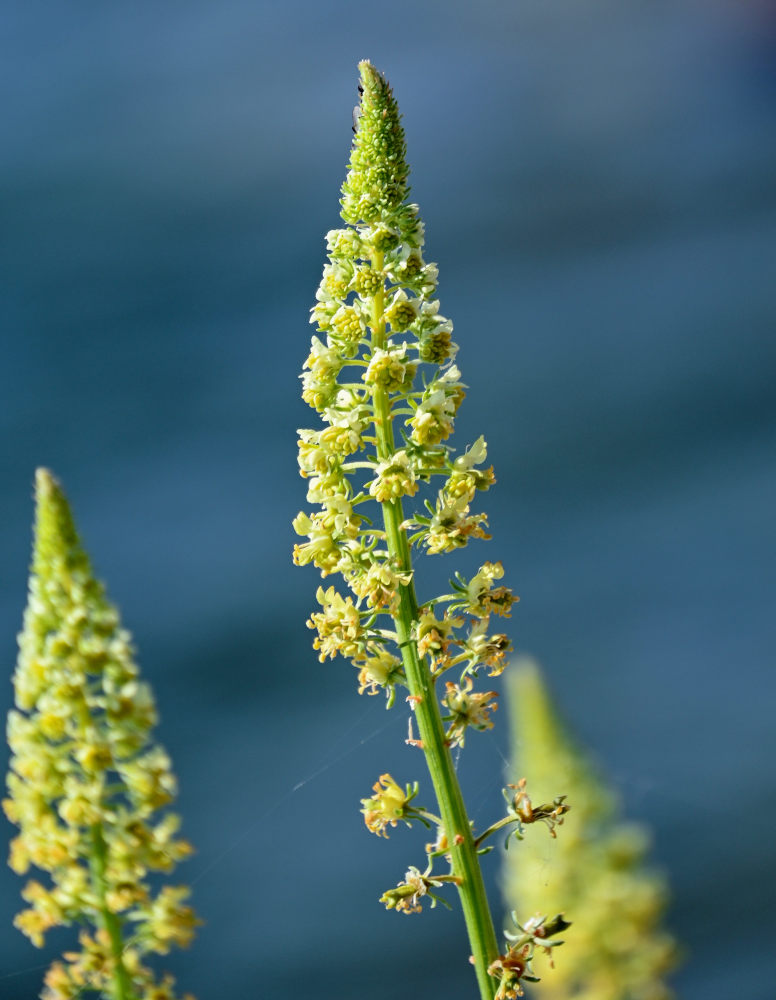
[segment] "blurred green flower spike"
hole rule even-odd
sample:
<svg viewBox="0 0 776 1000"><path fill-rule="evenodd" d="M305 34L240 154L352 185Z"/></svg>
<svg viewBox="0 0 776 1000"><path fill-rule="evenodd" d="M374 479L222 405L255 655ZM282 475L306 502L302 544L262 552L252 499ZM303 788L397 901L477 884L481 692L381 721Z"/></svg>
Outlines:
<svg viewBox="0 0 776 1000"><path fill-rule="evenodd" d="M129 638L81 546L66 498L54 477L42 468L36 474L37 509L32 569L14 685L16 709L8 714L8 739L12 753L4 811L21 832L12 842L9 864L20 875L33 866L50 875L49 887L31 879L21 893L29 906L16 917L15 925L39 947L47 930L78 923L80 950L69 951L49 968L41 996L46 1000L72 1000L85 994L120 1000L175 1000L174 981L167 975L160 980L142 961L148 954L166 954L173 945L188 946L198 921L186 901L186 887L164 887L154 894L146 881L150 872L169 871L192 851L188 843L176 836L180 820L172 813L158 814L176 796L176 785L167 753L151 741L156 712L150 688L140 680Z"/></svg>
<svg viewBox="0 0 776 1000"><path fill-rule="evenodd" d="M298 461L313 511L298 513L293 527L302 540L294 548L295 563L315 566L323 577L339 573L347 588L344 594L333 585L317 588L318 609L308 620L321 663L341 655L357 668L360 694L385 693L389 709L402 687L411 711L407 744L423 750L438 804L439 818L411 804L418 784L400 785L385 773L362 804L367 828L384 837L388 827L417 820L437 827L437 839L426 847L427 868L408 867L404 880L384 894L381 902L400 913L418 913L422 902L443 900L433 890L450 883L458 888L481 999L493 1000L502 978L491 970L499 950L480 867L481 841L500 828L522 822L509 813L477 837L469 820L450 749L464 746L468 736L492 728L498 693L476 687L481 671L494 678L504 670L510 642L504 634L491 631L493 617L508 617L516 598L499 582L505 573L499 562L485 562L469 580L455 573L450 592L418 602L412 547L431 556L454 552L476 539L488 539L486 515L471 508L495 481L483 436L459 453L449 442L464 394L451 321L441 314L435 297L438 268L423 257L424 229L417 205L407 202L409 173L399 111L388 82L368 61L359 63L361 101L353 117L355 134L340 205L345 227L327 233L328 256L310 320L317 327L302 375L302 397L321 417L324 427L299 430ZM439 859L450 871L431 872ZM552 825L561 822L557 806Z"/></svg>
<svg viewBox="0 0 776 1000"><path fill-rule="evenodd" d="M669 1000L673 996L664 979L677 963L677 944L661 926L667 895L665 879L644 864L650 838L643 826L621 820L615 795L607 789L584 754L575 746L556 715L537 666L524 659L510 671L508 690L515 751L512 772L525 775L533 790L546 795L558 786L573 789L574 807L558 840L528 840L507 853L504 870L505 900L509 910L519 906L519 913L562 911L575 925L551 975L544 976L530 991L539 1000Z"/></svg>

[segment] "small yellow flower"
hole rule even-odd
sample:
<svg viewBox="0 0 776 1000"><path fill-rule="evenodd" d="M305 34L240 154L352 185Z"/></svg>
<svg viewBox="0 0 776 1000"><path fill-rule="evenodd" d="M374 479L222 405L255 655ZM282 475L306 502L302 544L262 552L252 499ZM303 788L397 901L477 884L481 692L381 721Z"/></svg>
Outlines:
<svg viewBox="0 0 776 1000"><path fill-rule="evenodd" d="M418 486L410 459L405 450L398 450L391 458L377 464L375 468L375 478L369 487L369 493L380 502L390 502L404 496L412 496L418 491Z"/></svg>
<svg viewBox="0 0 776 1000"><path fill-rule="evenodd" d="M385 311L386 319L394 332L403 332L407 330L417 317L419 311L418 300L409 298L402 288L395 293L392 301Z"/></svg>
<svg viewBox="0 0 776 1000"><path fill-rule="evenodd" d="M432 445L437 444L447 438L453 432L453 418L455 414L455 401L440 388L427 393L408 422L413 427L412 440L422 445Z"/></svg>
<svg viewBox="0 0 776 1000"><path fill-rule="evenodd" d="M319 634L313 644L315 648L320 650L319 661L324 662L326 658L333 658L338 654L348 658L354 658L362 651L365 638L365 632L361 625L359 612L350 597L344 598L332 586L325 590L319 586L316 596L323 609L321 613L313 613L307 623L308 627L316 629Z"/></svg>
<svg viewBox="0 0 776 1000"><path fill-rule="evenodd" d="M447 732L447 740L450 746L464 745L466 728L471 727L481 731L490 729L494 726L489 714L497 709L497 693L492 691L484 692L474 692L472 677L466 676L460 685L450 682L446 683L446 693L441 703L451 712L445 719L451 723Z"/></svg>
<svg viewBox="0 0 776 1000"><path fill-rule="evenodd" d="M414 635L417 645L418 653L421 657L428 656L431 662L432 669L436 670L444 661L450 646L455 640L454 630L462 624L461 620L445 615L441 620L437 619L433 611L421 609L415 628Z"/></svg>
<svg viewBox="0 0 776 1000"><path fill-rule="evenodd" d="M382 647L378 647L372 654L366 657L360 668L358 677L359 683L359 694L366 693L370 695L376 695L381 688L388 688L390 697L393 687L402 677L402 663L399 657Z"/></svg>
<svg viewBox="0 0 776 1000"><path fill-rule="evenodd" d="M378 836L388 837L387 826L395 827L401 819L409 825L413 810L408 804L417 796L418 784L407 785L404 791L387 772L380 777L373 787L374 797L362 799L362 810L367 828Z"/></svg>
<svg viewBox="0 0 776 1000"><path fill-rule="evenodd" d="M386 609L392 613L397 612L400 598L399 593L399 586L408 584L412 574L398 571L390 562L372 561L364 572L349 581L354 592L360 597L365 599L371 608L380 609Z"/></svg>
<svg viewBox="0 0 776 1000"><path fill-rule="evenodd" d="M484 529L488 518L483 514L473 515L469 513L470 496L454 497L444 488L439 493L433 515L423 538L423 543L431 554L444 553L467 545L469 540L473 538L489 539L490 535Z"/></svg>
<svg viewBox="0 0 776 1000"><path fill-rule="evenodd" d="M470 631L463 644L463 652L470 660L470 664L474 668L481 664L487 666L490 676L497 676L503 672L506 664L505 655L512 646L506 634L487 634L489 619L485 617L476 622Z"/></svg>
<svg viewBox="0 0 776 1000"><path fill-rule="evenodd" d="M499 562L494 563L486 562L469 582L466 593L469 611L478 617L485 617L492 612L500 616L510 617L512 604L520 599L513 596L511 591L505 587L494 587L494 581L502 579L504 574L503 565Z"/></svg>

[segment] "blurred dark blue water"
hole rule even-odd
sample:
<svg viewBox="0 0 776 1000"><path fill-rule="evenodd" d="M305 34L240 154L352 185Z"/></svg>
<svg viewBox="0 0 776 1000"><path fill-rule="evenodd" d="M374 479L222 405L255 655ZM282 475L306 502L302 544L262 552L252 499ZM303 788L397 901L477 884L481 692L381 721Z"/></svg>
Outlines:
<svg viewBox="0 0 776 1000"><path fill-rule="evenodd" d="M307 321L347 159L357 59L367 56L388 73L403 109L416 199L427 223L427 257L440 263L442 311L454 319L468 398L457 425L460 443L485 432L500 483L487 499L495 542L463 559L501 558L522 600L511 628L518 647L544 661L564 710L616 780L631 815L650 821L674 888L673 927L690 951L677 983L686 998L771 997L774 788L773 669L776 237L776 19L766 3L485 4L396 2L383 14L374 5L189 1L164 5L11 4L0 16L4 135L0 156L3 364L0 620L9 676L24 599L34 466L47 463L64 480L93 558L134 633L163 713L162 738L177 762L185 827L199 852L186 871L206 923L192 952L170 962L197 996L326 997L472 996L460 915L436 911L410 923L380 908L376 897L422 856L421 841L401 832L380 844L365 832L356 806L381 771L423 779L423 763L402 744L406 714L357 697L350 667L318 663L303 623L314 602L315 573L290 566L291 519L305 501L295 464L295 428L312 423L296 380L310 336ZM20 882L3 869L0 882L0 995L11 1000L37 995L45 959L11 928ZM461 772L480 823L498 811L503 726L466 748ZM8 684L0 688L0 711L11 705Z"/></svg>

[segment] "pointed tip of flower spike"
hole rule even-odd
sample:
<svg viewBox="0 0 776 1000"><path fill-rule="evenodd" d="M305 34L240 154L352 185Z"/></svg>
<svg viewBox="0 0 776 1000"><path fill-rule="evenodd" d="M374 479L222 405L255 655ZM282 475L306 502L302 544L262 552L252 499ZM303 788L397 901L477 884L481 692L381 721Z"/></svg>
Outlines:
<svg viewBox="0 0 776 1000"><path fill-rule="evenodd" d="M532 657L522 656L515 659L510 674L510 683L514 691L515 699L523 697L534 699L542 704L548 701L542 672L538 664Z"/></svg>
<svg viewBox="0 0 776 1000"><path fill-rule="evenodd" d="M365 89L368 88L378 87L382 89L388 86L387 82L384 76L368 59L359 61L358 67L361 79L361 87Z"/></svg>
<svg viewBox="0 0 776 1000"><path fill-rule="evenodd" d="M564 732L553 705L550 693L542 671L538 663L530 657L522 657L514 662L508 682L511 697L513 730L516 738L519 731L525 739L526 730L530 728L533 735L541 736L545 743L565 747L570 739Z"/></svg>
<svg viewBox="0 0 776 1000"><path fill-rule="evenodd" d="M68 506L60 483L48 468L38 467L35 473L35 495L38 515L45 509L51 510L64 508Z"/></svg>
<svg viewBox="0 0 776 1000"><path fill-rule="evenodd" d="M35 477L36 494L39 496L45 492L55 489L59 486L58 482L49 469L42 467L36 468Z"/></svg>
<svg viewBox="0 0 776 1000"><path fill-rule="evenodd" d="M409 172L405 157L406 146L398 108L388 81L367 59L359 63L360 86L360 103L354 116L355 135L352 148L348 175L342 189L342 216L345 222L355 225L362 223L369 225L381 222L389 225L408 194L407 179Z"/></svg>
<svg viewBox="0 0 776 1000"><path fill-rule="evenodd" d="M70 566L74 563L83 564L87 558L81 546L69 503L58 480L47 468L39 467L35 474L35 490L36 508L34 534L33 571L38 574L45 573L55 560L64 559Z"/></svg>

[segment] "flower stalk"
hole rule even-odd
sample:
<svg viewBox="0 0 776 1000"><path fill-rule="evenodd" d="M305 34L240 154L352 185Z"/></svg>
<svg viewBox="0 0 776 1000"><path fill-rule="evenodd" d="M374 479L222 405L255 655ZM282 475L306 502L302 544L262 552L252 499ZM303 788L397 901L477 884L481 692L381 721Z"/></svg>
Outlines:
<svg viewBox="0 0 776 1000"><path fill-rule="evenodd" d="M407 684L422 746L438 803L450 853L451 870L456 878L482 1000L494 997L493 980L487 969L499 952L496 936L470 823L448 745L434 684L427 664L419 658L412 628L419 618L410 551L403 525L405 521L401 497L381 504L389 557L409 579L407 583L398 583L399 605L394 621ZM392 417L388 392L383 386L374 393L374 416L378 458L388 461L395 452ZM372 350L384 349L385 340L384 290L380 288L374 298ZM372 259L372 269L381 273L384 266L383 253L377 252Z"/></svg>
<svg viewBox="0 0 776 1000"><path fill-rule="evenodd" d="M118 916L110 910L107 900L108 884L106 876L107 848L101 823L96 823L91 826L92 850L89 860L89 866L92 884L98 901L100 920L103 929L108 936L113 964L113 988L114 1000L135 1000L130 978L124 962L124 943L121 922Z"/></svg>
<svg viewBox="0 0 776 1000"><path fill-rule="evenodd" d="M451 747L463 746L467 731L491 729L498 694L474 689L480 669L495 677L504 669L509 642L505 635L488 633L491 616L509 616L515 597L497 582L504 574L500 563L485 563L469 581L456 574L450 593L419 603L411 547L433 555L455 551L474 539L486 539L487 516L470 510L477 494L495 483L483 437L457 457L447 440L464 395L450 321L440 314L435 292L438 268L423 259L424 232L417 206L406 202L408 169L399 112L387 81L369 62L362 62L349 170L342 189L342 227L327 234L329 254L311 320L325 339L314 336L302 377L304 400L323 417L324 430L300 430L299 465L317 512L298 514L293 527L305 540L294 548L295 563L316 565L323 577L339 572L352 592L345 597L333 585L317 590L321 610L309 618L321 662L341 654L357 666L360 694L385 691L390 708L398 686L406 688L411 711L408 743L423 749L438 805L439 818L411 804L418 786L402 788L384 774L362 808L369 830L382 835L399 821L438 825L436 842L427 845L427 868L411 867L402 882L382 895L386 907L405 913L419 912L423 898L442 899L430 890L452 883L459 892L481 999L508 994L497 962L501 959L479 860L481 838L475 838L451 756ZM426 497L424 508L405 510L436 479L442 480L436 496ZM458 682L447 679L438 691L441 675L460 670ZM438 858L450 864L447 874L432 871ZM509 989L520 979L510 972Z"/></svg>

